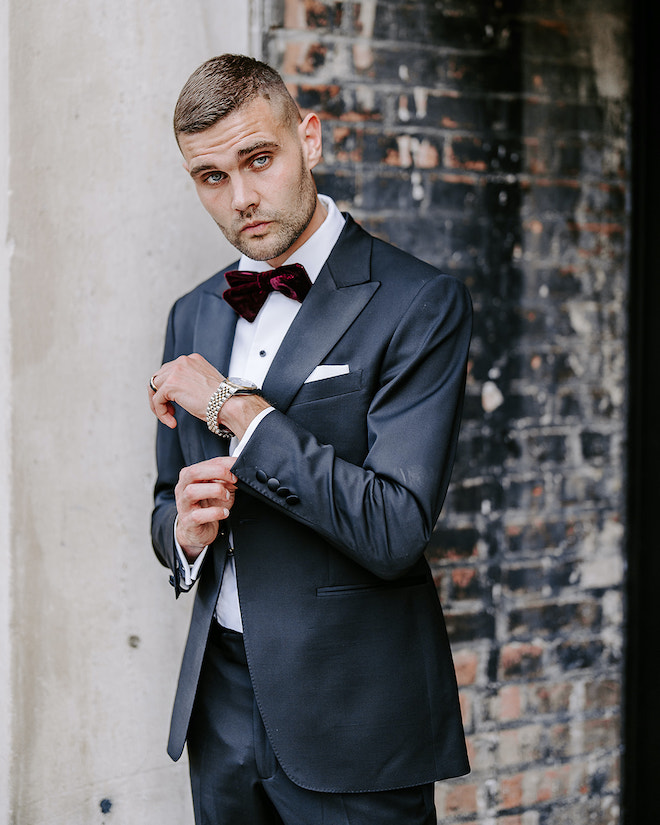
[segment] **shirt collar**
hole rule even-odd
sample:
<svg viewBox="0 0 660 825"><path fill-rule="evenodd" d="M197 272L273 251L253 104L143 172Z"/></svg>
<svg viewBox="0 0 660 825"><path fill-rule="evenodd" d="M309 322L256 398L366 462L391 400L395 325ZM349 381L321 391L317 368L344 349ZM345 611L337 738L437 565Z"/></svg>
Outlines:
<svg viewBox="0 0 660 825"><path fill-rule="evenodd" d="M316 280L324 264L343 230L345 219L332 199L319 193L319 199L327 209L327 214L322 224L311 237L286 260L285 264L299 263L304 266L312 283ZM242 254L238 267L239 270L265 271L272 267L265 261L255 261Z"/></svg>

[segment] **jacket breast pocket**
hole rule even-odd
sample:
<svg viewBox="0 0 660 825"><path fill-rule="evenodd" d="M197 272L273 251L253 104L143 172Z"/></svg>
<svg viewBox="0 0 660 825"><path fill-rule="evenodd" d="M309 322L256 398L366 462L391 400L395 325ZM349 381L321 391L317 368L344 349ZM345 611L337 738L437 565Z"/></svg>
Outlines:
<svg viewBox="0 0 660 825"><path fill-rule="evenodd" d="M358 391L362 388L362 370L356 370L345 374L310 382L303 385L291 403L297 405L326 398L334 397Z"/></svg>

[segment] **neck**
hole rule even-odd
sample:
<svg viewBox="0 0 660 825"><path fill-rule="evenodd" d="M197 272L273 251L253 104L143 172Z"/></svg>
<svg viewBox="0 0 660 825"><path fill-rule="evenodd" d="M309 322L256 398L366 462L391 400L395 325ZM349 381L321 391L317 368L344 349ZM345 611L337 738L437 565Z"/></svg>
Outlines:
<svg viewBox="0 0 660 825"><path fill-rule="evenodd" d="M268 260L268 264L274 267L280 266L316 232L324 222L327 215L327 209L317 196L316 206L315 210L309 223L294 243L281 255L274 259Z"/></svg>

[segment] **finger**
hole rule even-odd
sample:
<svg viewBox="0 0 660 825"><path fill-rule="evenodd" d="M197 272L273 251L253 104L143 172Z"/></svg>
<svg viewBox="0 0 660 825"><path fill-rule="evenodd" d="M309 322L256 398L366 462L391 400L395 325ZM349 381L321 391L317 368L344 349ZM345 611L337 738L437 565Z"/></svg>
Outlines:
<svg viewBox="0 0 660 825"><path fill-rule="evenodd" d="M236 457L227 456L223 456L208 460L209 466L216 468L217 477L236 484L237 478L231 470L237 459Z"/></svg>
<svg viewBox="0 0 660 825"><path fill-rule="evenodd" d="M203 481L219 481L234 485L237 483L237 477L230 471L235 459L226 457L217 457L219 458L210 459L191 465L182 469L179 477L181 482L185 484L202 482Z"/></svg>
<svg viewBox="0 0 660 825"><path fill-rule="evenodd" d="M177 505L181 505L181 509L190 509L200 506L207 506L205 502L210 502L224 506L232 500L232 494L223 484L217 483L196 483L185 486L177 492L175 492Z"/></svg>
<svg viewBox="0 0 660 825"><path fill-rule="evenodd" d="M189 523L194 526L200 526L220 521L227 519L230 513L229 508L222 506L213 506L209 507L201 507L191 511L188 518L184 523L184 525Z"/></svg>
<svg viewBox="0 0 660 825"><path fill-rule="evenodd" d="M175 428L177 424L174 412L174 406L170 401L164 400L159 400L158 393L151 396L151 407L153 412L160 421L171 429Z"/></svg>

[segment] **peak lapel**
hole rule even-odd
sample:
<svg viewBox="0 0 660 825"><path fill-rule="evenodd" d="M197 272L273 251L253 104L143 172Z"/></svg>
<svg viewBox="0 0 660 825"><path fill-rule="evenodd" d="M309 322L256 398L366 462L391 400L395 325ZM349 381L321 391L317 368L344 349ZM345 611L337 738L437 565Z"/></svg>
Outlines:
<svg viewBox="0 0 660 825"><path fill-rule="evenodd" d="M379 282L370 280L371 237L352 221L349 215L345 228L285 337L262 386L264 395L278 410L285 411L293 398L313 369L321 363L362 310L379 287Z"/></svg>

